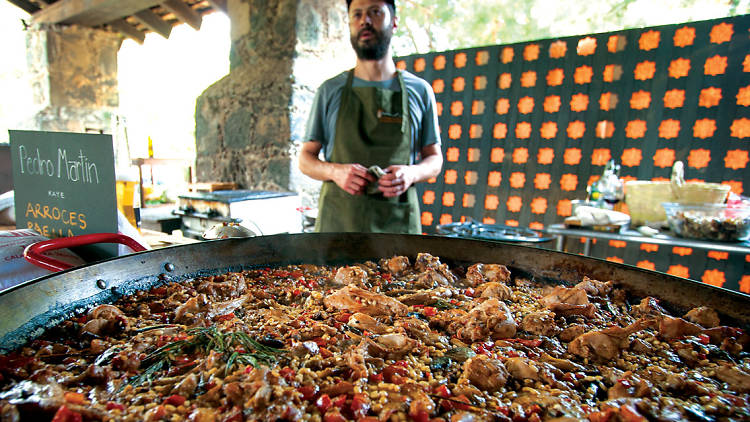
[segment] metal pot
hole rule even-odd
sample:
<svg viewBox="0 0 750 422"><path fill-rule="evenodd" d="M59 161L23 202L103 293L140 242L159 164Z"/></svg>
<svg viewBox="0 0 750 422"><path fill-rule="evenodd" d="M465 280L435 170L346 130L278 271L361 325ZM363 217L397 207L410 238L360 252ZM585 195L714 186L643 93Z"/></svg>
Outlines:
<svg viewBox="0 0 750 422"><path fill-rule="evenodd" d="M230 239L190 244L137 253L65 271L27 282L0 293L0 351L7 352L40 334L42 330L91 305L113 301L122 296L167 282L249 268L301 263L338 265L404 254L412 259L420 252L428 252L454 268L479 262L506 264L513 273L556 284L575 284L585 275L598 280L613 280L636 297L655 296L676 314L696 306L710 306L721 314L723 323L745 328L750 325L750 296L700 283L634 267L576 255L514 244L455 238L415 235L344 233L310 233Z"/></svg>

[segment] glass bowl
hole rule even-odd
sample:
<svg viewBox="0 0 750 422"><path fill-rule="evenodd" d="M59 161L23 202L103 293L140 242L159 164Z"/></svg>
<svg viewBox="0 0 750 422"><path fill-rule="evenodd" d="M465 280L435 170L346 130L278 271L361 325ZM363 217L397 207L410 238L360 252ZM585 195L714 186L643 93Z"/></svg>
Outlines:
<svg viewBox="0 0 750 422"><path fill-rule="evenodd" d="M746 240L750 235L750 206L729 206L725 204L683 204L666 202L661 204L666 212L669 227L674 233L681 237L705 240L735 242Z"/></svg>

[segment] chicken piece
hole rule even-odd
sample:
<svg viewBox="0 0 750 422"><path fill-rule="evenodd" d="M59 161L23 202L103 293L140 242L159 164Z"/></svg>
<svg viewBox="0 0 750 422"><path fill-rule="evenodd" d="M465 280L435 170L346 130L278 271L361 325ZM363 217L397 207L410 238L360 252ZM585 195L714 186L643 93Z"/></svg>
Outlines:
<svg viewBox="0 0 750 422"><path fill-rule="evenodd" d="M397 300L384 295L375 293L356 287L348 285L328 296L324 298L324 303L327 307L342 310L348 310L354 312L361 312L373 316L382 315L395 316L402 316L408 313L408 307Z"/></svg>
<svg viewBox="0 0 750 422"><path fill-rule="evenodd" d="M569 342L586 332L587 328L585 325L579 324L572 324L562 330L558 337L565 342Z"/></svg>
<svg viewBox="0 0 750 422"><path fill-rule="evenodd" d="M501 300L506 300L511 298L512 294L512 289L505 284L493 281L492 281L481 284L477 287L475 292L475 296L486 298L495 298Z"/></svg>
<svg viewBox="0 0 750 422"><path fill-rule="evenodd" d="M175 309L175 321L182 323L192 321L198 313L203 312L208 304L208 297L204 294L199 294L199 295L192 297Z"/></svg>
<svg viewBox="0 0 750 422"><path fill-rule="evenodd" d="M576 337L573 341L569 343L568 350L572 353L584 358L592 357L596 357L604 359L613 359L619 356L620 351L628 347L629 343L628 339L629 335L647 328L650 324L645 320L639 320L623 328L619 327L613 327L598 331L591 331Z"/></svg>
<svg viewBox="0 0 750 422"><path fill-rule="evenodd" d="M200 283L196 290L200 293L204 293L209 297L213 299L226 299L240 296L244 294L247 287L244 276L240 273L231 273L223 275L211 277Z"/></svg>
<svg viewBox="0 0 750 422"><path fill-rule="evenodd" d="M700 326L696 325L681 318L676 318L667 316L663 316L658 323L658 330L660 335L667 340L678 338L687 335L695 335L701 333L702 330Z"/></svg>
<svg viewBox="0 0 750 422"><path fill-rule="evenodd" d="M639 305L633 307L633 311L637 314L645 316L656 316L667 315L667 312L658 304L659 300L655 298L651 297L647 297L642 299Z"/></svg>
<svg viewBox="0 0 750 422"><path fill-rule="evenodd" d="M487 300L476 306L467 314L461 322L461 325L457 332L458 337L463 340L469 340L473 342L490 338L496 339L513 337L516 333L517 327L509 308L504 303L493 298Z"/></svg>
<svg viewBox="0 0 750 422"><path fill-rule="evenodd" d="M430 269L423 272L419 275L416 281L411 285L415 288L424 289L432 289L436 288L440 286L449 286L453 283L453 278L449 278L445 276L445 274L437 270Z"/></svg>
<svg viewBox="0 0 750 422"><path fill-rule="evenodd" d="M539 375L540 370L537 366L535 362L527 358L517 357L512 357L504 361L505 368L512 377L521 380L526 379L537 380L541 379Z"/></svg>
<svg viewBox="0 0 750 422"><path fill-rule="evenodd" d="M486 282L491 282L506 283L510 281L510 272L506 266L498 264L486 264L478 263L469 267L466 274L467 282L473 287L475 287Z"/></svg>
<svg viewBox="0 0 750 422"><path fill-rule="evenodd" d="M444 345L448 343L447 337L441 336L430 329L429 325L425 322L416 318L408 317L410 318L402 318L396 321L394 325L397 328L402 330L411 337L431 346Z"/></svg>
<svg viewBox="0 0 750 422"><path fill-rule="evenodd" d="M356 266L346 266L338 269L333 279L334 284L339 285L349 285L362 288L368 288L368 275L366 271L360 267Z"/></svg>
<svg viewBox="0 0 750 422"><path fill-rule="evenodd" d="M563 371L568 372L581 372L586 371L584 367L566 359L561 359L555 358L551 356L546 353L543 353L540 360L553 366Z"/></svg>
<svg viewBox="0 0 750 422"><path fill-rule="evenodd" d="M421 413L429 415L434 411L436 407L435 403L423 389L422 386L412 381L401 386L401 393L407 397L409 402L409 415L416 415Z"/></svg>
<svg viewBox="0 0 750 422"><path fill-rule="evenodd" d="M498 360L497 360L481 354L471 358L464 363L461 378L467 380L473 385L488 392L493 392L500 391L507 381L509 374L505 366Z"/></svg>
<svg viewBox="0 0 750 422"><path fill-rule="evenodd" d="M380 262L380 266L385 269L390 273L394 275L398 276L402 274L408 270L410 266L410 262L408 257L404 256L395 256L388 259L382 259Z"/></svg>
<svg viewBox="0 0 750 422"><path fill-rule="evenodd" d="M414 293L402 295L397 298L402 303L409 306L418 305L432 305L437 302L438 299L439 298L433 295L432 291L428 290L422 290Z"/></svg>
<svg viewBox="0 0 750 422"><path fill-rule="evenodd" d="M363 331L368 331L372 333L379 334L383 334L387 331L387 327L381 324L374 318L366 314L358 312L352 315L349 319L347 324L352 327L356 328Z"/></svg>
<svg viewBox="0 0 750 422"><path fill-rule="evenodd" d="M194 408L187 419L191 422L217 422L219 414L216 409L212 408L204 407Z"/></svg>
<svg viewBox="0 0 750 422"><path fill-rule="evenodd" d="M584 289L576 287L572 288L568 288L561 286L557 286L547 295L539 301L546 307L557 314L565 316L576 315L581 315L589 318L593 318L597 308L589 302L588 297Z"/></svg>
<svg viewBox="0 0 750 422"><path fill-rule="evenodd" d="M620 376L618 378L608 390L608 400L614 400L622 398L645 397L653 396L655 392L652 383L634 374L630 371L627 371Z"/></svg>
<svg viewBox="0 0 750 422"><path fill-rule="evenodd" d="M127 330L129 326L128 318L124 315L120 309L113 305L100 305L90 310L88 314L89 320L81 327L81 332L87 332L99 336L109 335L118 333Z"/></svg>
<svg viewBox="0 0 750 422"><path fill-rule="evenodd" d="M711 308L703 306L692 309L685 314L683 318L691 322L699 325L705 328L711 328L716 327L720 325L720 321L717 312Z"/></svg>
<svg viewBox="0 0 750 422"><path fill-rule="evenodd" d="M438 280L440 285L454 284L457 280L455 275L450 270L447 265L440 262L439 258L433 256L427 253L419 253L415 262L414 267L421 273L433 271L441 275L444 280L440 279ZM436 277L434 274L425 277Z"/></svg>
<svg viewBox="0 0 750 422"><path fill-rule="evenodd" d="M442 265L438 257L433 256L428 253L418 253L414 266L417 270L421 272L430 269L438 269Z"/></svg>
<svg viewBox="0 0 750 422"><path fill-rule="evenodd" d="M594 296L606 296L612 291L613 285L612 281L603 282L584 276L582 281L574 287L584 290L588 294Z"/></svg>
<svg viewBox="0 0 750 422"><path fill-rule="evenodd" d="M555 324L555 316L553 312L549 311L539 311L535 312L532 312L526 315L522 321L521 328L525 331L542 336L552 336L560 332L562 330Z"/></svg>
<svg viewBox="0 0 750 422"><path fill-rule="evenodd" d="M386 334L374 338L374 340L366 337L362 339L365 349L369 355L387 359L392 359L396 360L411 352L419 343L403 334Z"/></svg>
<svg viewBox="0 0 750 422"><path fill-rule="evenodd" d="M198 385L198 379L196 373L190 373L183 378L180 382L176 384L174 388L174 392L183 396L184 397L190 397L195 391Z"/></svg>
<svg viewBox="0 0 750 422"><path fill-rule="evenodd" d="M734 390L741 392L750 392L750 374L740 367L726 363L722 363L715 370L717 378L726 383Z"/></svg>

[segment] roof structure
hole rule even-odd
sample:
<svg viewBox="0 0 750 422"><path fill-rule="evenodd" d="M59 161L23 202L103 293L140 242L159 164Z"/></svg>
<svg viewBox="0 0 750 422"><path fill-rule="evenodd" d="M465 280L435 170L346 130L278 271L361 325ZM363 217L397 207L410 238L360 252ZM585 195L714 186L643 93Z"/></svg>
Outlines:
<svg viewBox="0 0 750 422"><path fill-rule="evenodd" d="M12 4L31 14L33 24L67 24L93 28L110 29L143 44L146 33L154 32L168 39L173 27L182 23L186 23L197 30L200 29L203 16L216 11L227 12L227 0L7 0Z"/></svg>

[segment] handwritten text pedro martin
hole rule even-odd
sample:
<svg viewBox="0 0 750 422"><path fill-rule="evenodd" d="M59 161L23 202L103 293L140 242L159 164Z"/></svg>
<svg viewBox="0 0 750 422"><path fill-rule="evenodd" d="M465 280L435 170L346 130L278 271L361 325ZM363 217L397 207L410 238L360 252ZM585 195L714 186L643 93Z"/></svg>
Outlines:
<svg viewBox="0 0 750 422"><path fill-rule="evenodd" d="M50 157L43 157L39 149L34 152L29 153L24 145L20 145L18 150L19 152L20 174L25 174L61 178L73 182L90 183L99 184L99 176L96 164L90 161L81 149L79 151L78 156L69 158L67 149L58 148L56 156Z"/></svg>

